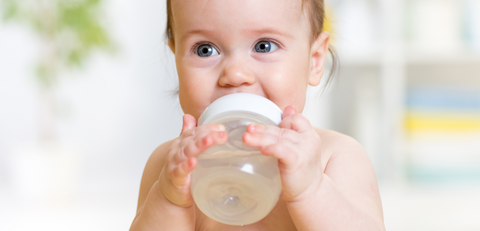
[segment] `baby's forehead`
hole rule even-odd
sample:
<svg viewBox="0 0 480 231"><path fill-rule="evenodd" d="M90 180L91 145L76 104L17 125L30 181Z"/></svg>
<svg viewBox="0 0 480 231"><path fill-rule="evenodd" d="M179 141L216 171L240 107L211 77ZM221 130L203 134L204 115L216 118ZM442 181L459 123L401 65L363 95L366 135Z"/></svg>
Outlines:
<svg viewBox="0 0 480 231"><path fill-rule="evenodd" d="M219 7L226 10L229 9L239 10L247 8L251 10L256 9L265 12L278 10L284 7L286 7L291 10L297 12L301 9L304 3L304 0L167 0L171 2L172 8L178 8L179 5L182 11L183 10L190 6L197 9L199 11L203 11Z"/></svg>
<svg viewBox="0 0 480 231"><path fill-rule="evenodd" d="M172 10L174 21L174 25L176 32L181 33L187 31L203 29L212 31L221 29L233 32L259 29L264 28L275 28L278 30L288 31L297 30L304 27L308 28L305 22L306 17L302 10L302 0L204 0L172 0Z"/></svg>

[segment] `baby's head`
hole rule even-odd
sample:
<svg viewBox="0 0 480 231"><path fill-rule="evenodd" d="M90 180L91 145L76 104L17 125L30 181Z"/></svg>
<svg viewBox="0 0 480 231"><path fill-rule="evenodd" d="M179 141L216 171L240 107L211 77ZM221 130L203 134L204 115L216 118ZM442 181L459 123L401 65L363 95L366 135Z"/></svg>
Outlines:
<svg viewBox="0 0 480 231"><path fill-rule="evenodd" d="M300 113L303 109L308 85L315 86L320 83L329 49L329 33L323 32L324 12L323 0L167 0L167 10L168 14L167 29L168 43L175 57L179 81L179 99L184 112L198 118L204 109L217 98L227 94L239 92L249 92L269 98L283 110L287 105L293 105Z"/></svg>

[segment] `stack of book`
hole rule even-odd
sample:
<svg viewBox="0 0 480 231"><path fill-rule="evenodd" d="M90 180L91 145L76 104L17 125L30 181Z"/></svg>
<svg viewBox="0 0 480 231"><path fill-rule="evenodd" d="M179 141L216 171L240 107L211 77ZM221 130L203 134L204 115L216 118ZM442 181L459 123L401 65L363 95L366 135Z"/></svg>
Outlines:
<svg viewBox="0 0 480 231"><path fill-rule="evenodd" d="M407 139L407 171L409 179L415 181L428 181L433 182L442 181L480 181L480 90L470 89L461 89L450 87L420 87L411 88L408 93L406 123L405 124Z"/></svg>

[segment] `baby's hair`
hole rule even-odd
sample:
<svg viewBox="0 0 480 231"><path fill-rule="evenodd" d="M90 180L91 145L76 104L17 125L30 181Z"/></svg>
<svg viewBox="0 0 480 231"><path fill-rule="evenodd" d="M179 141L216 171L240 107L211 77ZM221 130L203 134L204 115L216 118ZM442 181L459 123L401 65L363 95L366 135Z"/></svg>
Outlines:
<svg viewBox="0 0 480 231"><path fill-rule="evenodd" d="M325 13L324 0L302 0L302 9L304 9L305 5L308 7L308 15L310 23L311 29L311 33L310 44L312 44L319 35L320 35L324 28L325 17ZM165 33L166 40L172 39L172 43L175 44L174 32L173 34L174 23L171 4L171 0L167 0L167 25ZM325 83L325 88L331 82L338 68L339 64L337 55L334 49L330 45L329 50L332 57L332 67L328 77Z"/></svg>

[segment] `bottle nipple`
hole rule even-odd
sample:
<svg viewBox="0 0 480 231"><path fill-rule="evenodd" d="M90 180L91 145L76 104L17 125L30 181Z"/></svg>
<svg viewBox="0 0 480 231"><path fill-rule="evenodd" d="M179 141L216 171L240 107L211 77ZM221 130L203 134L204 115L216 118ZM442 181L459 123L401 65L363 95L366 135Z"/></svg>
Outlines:
<svg viewBox="0 0 480 231"><path fill-rule="evenodd" d="M220 196L211 200L211 204L215 211L219 213L224 216L230 217L240 215L249 211L255 209L256 205L257 205L256 201L250 198L243 193L241 189L233 186L225 187Z"/></svg>

